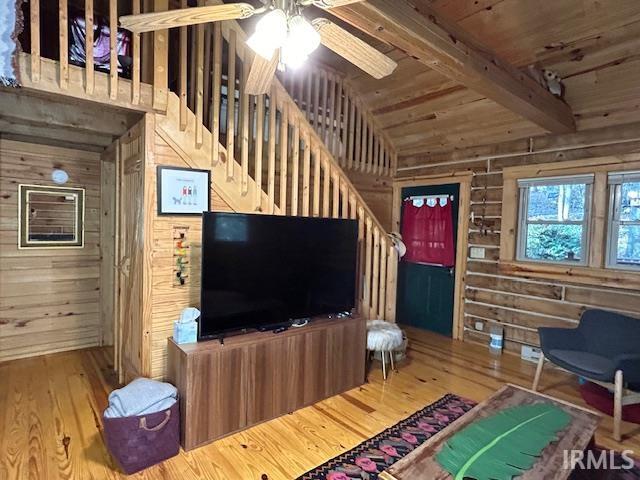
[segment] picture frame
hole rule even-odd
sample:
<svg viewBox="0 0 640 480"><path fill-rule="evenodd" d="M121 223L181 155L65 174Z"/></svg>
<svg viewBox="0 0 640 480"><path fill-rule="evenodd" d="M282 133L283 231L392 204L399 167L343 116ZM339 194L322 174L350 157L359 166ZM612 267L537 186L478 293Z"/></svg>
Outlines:
<svg viewBox="0 0 640 480"><path fill-rule="evenodd" d="M205 170L175 167L171 166L157 166L157 214L162 216L175 215L200 216L203 212L210 211L211 193L211 170Z"/></svg>

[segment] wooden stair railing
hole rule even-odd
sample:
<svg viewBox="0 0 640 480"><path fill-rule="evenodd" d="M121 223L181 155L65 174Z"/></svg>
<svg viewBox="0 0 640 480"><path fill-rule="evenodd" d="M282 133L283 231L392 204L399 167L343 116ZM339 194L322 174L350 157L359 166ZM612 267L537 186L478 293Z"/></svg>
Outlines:
<svg viewBox="0 0 640 480"><path fill-rule="evenodd" d="M375 120L372 114L360 98L352 84L339 72L315 65L309 64L303 70L281 73L280 77L285 88L300 110L304 112L307 119L326 144L343 169L358 171L375 175L394 176L397 162L397 154L389 138Z"/></svg>
<svg viewBox="0 0 640 480"><path fill-rule="evenodd" d="M211 169L217 191L236 211L289 215L356 219L359 224L359 257L358 308L367 317L394 320L397 256L386 232L351 182L343 168L356 168L366 172L387 174L393 170L394 155L382 136L375 137L375 130L365 117L365 110L344 90L321 96L315 89L314 119L326 117L314 126L310 121L310 114L301 110L278 79L274 79L270 94L255 96L244 93L253 53L245 46L246 35L236 21L182 28L178 37L178 49L172 50L169 45L171 38L166 31L154 33L153 38L153 85L140 83L140 37L132 36L132 77L129 81L118 76L115 36L111 38L110 72L106 74L69 65L67 0L59 0L60 50L59 63L55 79L43 77L50 74L52 61L40 57L40 1L34 0L30 8L31 44L29 87L45 82L39 88L135 109L150 109L151 87L153 91L153 106L156 110L156 130L191 167ZM170 91L168 51L179 52L177 92ZM108 20L112 32L117 29L118 1L109 0ZM85 21L90 24L93 17L93 0L85 0ZM91 32L85 53L92 68ZM140 0L132 0L132 12L140 12ZM331 106L346 105L341 114Z"/></svg>
<svg viewBox="0 0 640 480"><path fill-rule="evenodd" d="M315 129L278 79L274 79L270 94L255 96L244 93L253 54L245 45L246 35L237 22L228 21L206 26L187 27L188 33L180 33L177 51L190 52L190 62L180 61L178 67L178 95L169 94L166 118L158 115L158 122L166 137L198 165L208 161L218 185L224 182L223 193L238 210L284 215L358 219L360 252L358 294L359 310L368 317L393 320L395 316L395 289L397 256L385 230L364 201L333 154L335 150L327 134L331 129L337 139L341 121L332 129L326 125L323 139L322 129ZM379 163L357 163L364 171L391 171L392 159L389 150L377 148Z"/></svg>

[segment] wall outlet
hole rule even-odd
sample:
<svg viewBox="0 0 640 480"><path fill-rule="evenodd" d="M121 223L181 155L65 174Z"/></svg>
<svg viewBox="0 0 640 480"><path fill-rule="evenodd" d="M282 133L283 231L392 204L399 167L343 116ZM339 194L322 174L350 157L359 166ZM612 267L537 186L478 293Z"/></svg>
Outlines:
<svg viewBox="0 0 640 480"><path fill-rule="evenodd" d="M481 247L471 247L470 250L469 254L470 258L477 259L485 259L486 256L486 252L485 248Z"/></svg>
<svg viewBox="0 0 640 480"><path fill-rule="evenodd" d="M475 324L475 330L479 331L483 331L484 329L484 323L480 321L476 321Z"/></svg>
<svg viewBox="0 0 640 480"><path fill-rule="evenodd" d="M533 346L523 345L521 348L521 358L528 361L534 362L538 362L540 358L541 354L541 349Z"/></svg>

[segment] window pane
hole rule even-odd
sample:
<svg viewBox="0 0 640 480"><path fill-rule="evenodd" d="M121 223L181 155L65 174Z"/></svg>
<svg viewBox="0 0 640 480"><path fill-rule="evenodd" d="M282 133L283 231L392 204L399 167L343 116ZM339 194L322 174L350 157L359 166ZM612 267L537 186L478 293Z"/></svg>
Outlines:
<svg viewBox="0 0 640 480"><path fill-rule="evenodd" d="M566 261L580 261L582 253L581 243L582 245L583 225L550 225L528 224L526 243L526 257L533 260Z"/></svg>
<svg viewBox="0 0 640 480"><path fill-rule="evenodd" d="M617 263L623 265L636 265L640 266L640 225L620 225L617 245Z"/></svg>
<svg viewBox="0 0 640 480"><path fill-rule="evenodd" d="M640 182L634 182L630 183L623 183L621 187L621 200L620 219L623 221L640 221Z"/></svg>
<svg viewBox="0 0 640 480"><path fill-rule="evenodd" d="M584 219L586 184L568 184L566 185L547 185L533 186L529 188L529 199L527 216L528 220L539 221L539 220L552 221L581 221Z"/></svg>

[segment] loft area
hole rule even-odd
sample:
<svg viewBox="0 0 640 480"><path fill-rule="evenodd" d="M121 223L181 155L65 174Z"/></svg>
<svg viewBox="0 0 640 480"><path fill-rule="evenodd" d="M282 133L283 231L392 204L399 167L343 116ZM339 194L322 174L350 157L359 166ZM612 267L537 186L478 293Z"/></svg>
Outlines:
<svg viewBox="0 0 640 480"><path fill-rule="evenodd" d="M286 0L258 1L75 0L0 2L0 154L0 384L0 478L16 479L89 474L96 478L118 478L140 471L145 478L279 479L600 478L640 474L639 280L640 240L639 60L633 55L639 41L640 7L632 0L589 2L565 0L542 6L521 0L462 2L407 0Z"/></svg>

